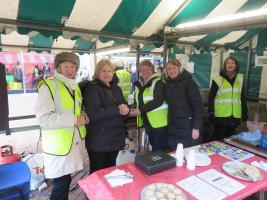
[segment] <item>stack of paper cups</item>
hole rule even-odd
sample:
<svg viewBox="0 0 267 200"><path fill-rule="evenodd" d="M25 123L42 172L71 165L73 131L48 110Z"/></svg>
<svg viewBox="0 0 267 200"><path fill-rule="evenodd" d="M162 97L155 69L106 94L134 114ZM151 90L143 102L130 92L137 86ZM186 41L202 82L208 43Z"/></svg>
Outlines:
<svg viewBox="0 0 267 200"><path fill-rule="evenodd" d="M176 166L183 166L184 153L183 152L183 145L184 144L180 143L177 145L176 154Z"/></svg>
<svg viewBox="0 0 267 200"><path fill-rule="evenodd" d="M187 169L191 170L195 170L196 162L196 158L194 149L190 149L188 154L187 161Z"/></svg>

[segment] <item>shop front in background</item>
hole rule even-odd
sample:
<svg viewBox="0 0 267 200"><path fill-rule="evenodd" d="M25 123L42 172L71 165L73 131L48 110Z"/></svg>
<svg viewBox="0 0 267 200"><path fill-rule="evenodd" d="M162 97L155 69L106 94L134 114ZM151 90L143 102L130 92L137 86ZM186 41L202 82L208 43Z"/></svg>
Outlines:
<svg viewBox="0 0 267 200"><path fill-rule="evenodd" d="M36 92L36 86L38 79L42 76L49 77L53 74L54 66L53 60L55 59L53 54L43 53L39 54L37 53L32 53L10 52L0 52L0 62L5 64L6 78L7 83L8 93L23 93Z"/></svg>

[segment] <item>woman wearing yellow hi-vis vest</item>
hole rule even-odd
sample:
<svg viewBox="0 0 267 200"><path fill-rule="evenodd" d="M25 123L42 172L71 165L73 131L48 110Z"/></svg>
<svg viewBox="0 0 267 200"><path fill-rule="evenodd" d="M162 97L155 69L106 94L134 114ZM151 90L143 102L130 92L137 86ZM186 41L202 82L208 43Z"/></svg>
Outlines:
<svg viewBox="0 0 267 200"><path fill-rule="evenodd" d="M247 107L245 94L243 84L243 75L238 72L239 68L239 64L237 60L233 57L228 57L224 62L223 66L219 75L213 79L210 91L208 103L208 107L209 117L215 128L213 135L214 139L220 140L226 137L228 137L234 134L237 126L239 125L241 120L247 120Z"/></svg>
<svg viewBox="0 0 267 200"><path fill-rule="evenodd" d="M165 101L165 85L162 81L160 75L154 72L154 66L150 61L146 60L140 63L139 68L140 77L139 81L135 83L136 87L135 94L136 109L132 109L130 113L133 116L137 116L137 127L144 127L149 138L149 141L152 146L152 151L156 151L159 150L164 151L166 147L167 125L168 106Z"/></svg>
<svg viewBox="0 0 267 200"><path fill-rule="evenodd" d="M36 115L39 121L41 127L42 137L42 147L44 154L44 169L46 178L53 179L53 187L50 199L55 200L68 199L69 188L71 181L71 173L83 169L83 156L85 152L84 139L86 135L85 124L90 122L85 113L81 111L82 98L80 90L75 80L75 76L79 66L79 57L72 53L64 52L56 55L54 63L55 67L54 77L50 79L44 79L39 82L37 87L39 93L36 108Z"/></svg>

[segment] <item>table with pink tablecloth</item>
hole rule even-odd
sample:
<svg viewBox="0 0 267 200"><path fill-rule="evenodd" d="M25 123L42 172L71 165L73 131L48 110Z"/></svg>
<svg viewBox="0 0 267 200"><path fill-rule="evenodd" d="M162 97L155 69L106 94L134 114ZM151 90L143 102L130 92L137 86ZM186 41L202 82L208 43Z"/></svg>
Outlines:
<svg viewBox="0 0 267 200"><path fill-rule="evenodd" d="M189 177L195 175L213 168L214 169L222 173L226 174L221 167L224 162L228 161L230 160L217 154L210 155L211 161L211 165L204 167L198 167L193 171L188 170L185 166L173 168L150 176L146 175L143 171L136 167L134 163L130 163L114 167L104 169L96 172L86 177L78 182L80 186L90 200L136 200L140 199L140 195L142 190L146 185L158 182L165 183L175 184L179 181ZM249 196L254 193L263 190L267 187L267 172L260 170L263 172L264 178L256 182L245 181L229 176L230 177L245 185L246 187L238 192L224 199L231 200L239 200ZM111 172L116 169L121 169L125 171L129 172L134 175L134 179L132 183L125 184L125 185L112 188L103 176ZM263 159L259 157L255 156L254 157L247 159L241 162L250 163L255 160L259 161ZM191 195L183 190L186 195L188 199L197 199Z"/></svg>

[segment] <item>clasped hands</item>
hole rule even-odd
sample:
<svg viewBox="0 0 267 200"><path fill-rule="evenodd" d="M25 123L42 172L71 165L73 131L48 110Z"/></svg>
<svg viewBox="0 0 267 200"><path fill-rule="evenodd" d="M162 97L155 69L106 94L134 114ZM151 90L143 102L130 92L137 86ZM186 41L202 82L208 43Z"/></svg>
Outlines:
<svg viewBox="0 0 267 200"><path fill-rule="evenodd" d="M84 114L79 115L81 116L76 117L75 121L74 125L75 123L75 126L80 127L80 126L84 126L84 125L89 123L89 118Z"/></svg>
<svg viewBox="0 0 267 200"><path fill-rule="evenodd" d="M119 107L119 114L122 115L127 115L129 112L129 107L125 104L120 104Z"/></svg>
<svg viewBox="0 0 267 200"><path fill-rule="evenodd" d="M136 117L135 116L141 115L141 113L139 109L137 107L136 109L132 108L130 111L130 116Z"/></svg>

